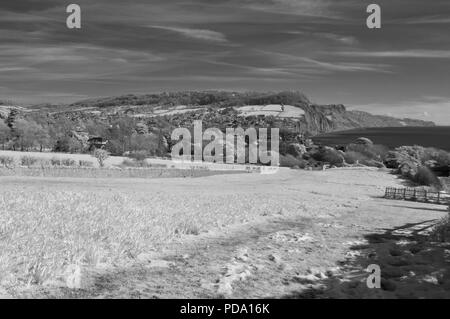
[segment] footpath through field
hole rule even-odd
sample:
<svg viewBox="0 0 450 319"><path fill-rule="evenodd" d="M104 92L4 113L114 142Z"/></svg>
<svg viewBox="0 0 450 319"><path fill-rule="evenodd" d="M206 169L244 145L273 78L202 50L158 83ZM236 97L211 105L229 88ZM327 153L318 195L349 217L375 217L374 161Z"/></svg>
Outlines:
<svg viewBox="0 0 450 319"><path fill-rule="evenodd" d="M78 290L69 289L43 290L34 293L60 297L83 298L205 298L219 297L232 298L288 298L417 297L450 297L450 277L448 273L450 258L450 247L427 242L427 231L447 213L442 206L423 203L392 201L383 198L385 187L401 185L399 181L389 173L373 170L330 170L323 172L289 171L276 176L249 175L244 179L238 175L218 176L195 179L190 186L191 194L244 192L248 194L271 191L278 195L280 211L242 224L208 231L197 236L191 235L182 237L179 241L166 246L160 251L141 255L133 266L105 271L91 271L88 286ZM370 264L380 264L383 279L381 289L369 289L366 284L366 267ZM147 185L146 192L153 190L177 192L184 190L188 182L163 180L153 187ZM284 214L285 195L296 196L297 214ZM115 187L112 182L108 184L88 185L83 188ZM57 187L63 187L68 182L60 181Z"/></svg>

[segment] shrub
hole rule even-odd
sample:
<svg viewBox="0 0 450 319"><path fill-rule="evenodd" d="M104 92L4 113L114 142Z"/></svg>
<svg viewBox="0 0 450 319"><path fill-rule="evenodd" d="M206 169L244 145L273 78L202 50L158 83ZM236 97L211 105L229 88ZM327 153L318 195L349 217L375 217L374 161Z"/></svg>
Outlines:
<svg viewBox="0 0 450 319"><path fill-rule="evenodd" d="M29 167L37 163L39 160L38 158L30 156L22 156L20 160L22 166L27 166Z"/></svg>
<svg viewBox="0 0 450 319"><path fill-rule="evenodd" d="M38 160L37 164L43 168L45 167L49 167L52 166L51 162L50 160L41 158L41 159Z"/></svg>
<svg viewBox="0 0 450 319"><path fill-rule="evenodd" d="M307 165L307 161L303 160L304 159L299 159L289 154L285 155L280 155L280 166L285 167L293 167L297 166L299 168L305 168Z"/></svg>
<svg viewBox="0 0 450 319"><path fill-rule="evenodd" d="M9 156L0 156L0 164L5 167L13 167L15 163L15 159L13 157Z"/></svg>
<svg viewBox="0 0 450 319"><path fill-rule="evenodd" d="M145 160L138 160L124 159L121 164L121 166L128 167L149 167L152 165L148 164Z"/></svg>
<svg viewBox="0 0 450 319"><path fill-rule="evenodd" d="M93 162L89 161L79 160L79 166L82 167L92 167L94 166Z"/></svg>
<svg viewBox="0 0 450 319"><path fill-rule="evenodd" d="M52 166L61 166L61 159L56 157L54 157L50 159L50 162Z"/></svg>
<svg viewBox="0 0 450 319"><path fill-rule="evenodd" d="M313 158L317 161L327 163L333 166L342 166L344 159L343 155L338 151L334 149L329 148L325 148L320 150L312 155Z"/></svg>
<svg viewBox="0 0 450 319"><path fill-rule="evenodd" d="M140 151L132 152L128 157L137 161L144 161L148 156L148 155L147 151L142 151L142 150Z"/></svg>
<svg viewBox="0 0 450 319"><path fill-rule="evenodd" d="M362 163L370 159L365 155L359 152L353 151L348 151L344 154L344 158L347 163L350 164Z"/></svg>
<svg viewBox="0 0 450 319"><path fill-rule="evenodd" d="M66 158L61 160L61 165L64 166L70 167L75 166L77 165L76 161L72 159L68 158Z"/></svg>
<svg viewBox="0 0 450 319"><path fill-rule="evenodd" d="M421 146L404 146L397 148L393 151L389 152L384 160L388 168L397 168L403 163L407 161L411 161L415 162L419 165L430 165L439 167L446 166L450 165L450 153L443 150L438 149L434 148L425 148Z"/></svg>
<svg viewBox="0 0 450 319"><path fill-rule="evenodd" d="M438 149L434 148L425 148L422 153L421 156L421 160L424 164L427 161L434 161L436 162L436 166L446 166L450 165L450 153L443 150Z"/></svg>
<svg viewBox="0 0 450 319"><path fill-rule="evenodd" d="M100 167L104 167L105 164L103 163L105 162L108 157L109 159L109 154L106 150L100 149L96 149L93 154L93 155L97 160L100 166Z"/></svg>
<svg viewBox="0 0 450 319"><path fill-rule="evenodd" d="M438 178L436 176L428 167L424 166L419 166L415 175L410 177L412 181L420 185L432 186L438 189L442 189L442 185Z"/></svg>
<svg viewBox="0 0 450 319"><path fill-rule="evenodd" d="M442 242L449 242L450 240L450 213L440 221L433 230L430 237L433 241Z"/></svg>
<svg viewBox="0 0 450 319"><path fill-rule="evenodd" d="M355 152L364 155L366 160L374 159L378 160L382 160L388 154L389 150L386 146L382 145L362 144L349 144L346 148L347 153L348 152Z"/></svg>

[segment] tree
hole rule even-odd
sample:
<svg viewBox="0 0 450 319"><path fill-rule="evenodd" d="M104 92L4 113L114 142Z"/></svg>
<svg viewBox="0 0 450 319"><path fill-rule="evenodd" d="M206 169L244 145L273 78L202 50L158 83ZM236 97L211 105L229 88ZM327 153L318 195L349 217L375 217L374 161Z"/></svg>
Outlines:
<svg viewBox="0 0 450 319"><path fill-rule="evenodd" d="M81 153L83 149L83 147L81 143L76 139L72 137L66 135L58 139L54 147L54 151L56 152L71 153Z"/></svg>
<svg viewBox="0 0 450 319"><path fill-rule="evenodd" d="M133 152L142 151L146 151L148 155L155 155L160 153L158 148L159 146L159 137L153 134L138 134L136 133L131 136L130 145L130 150Z"/></svg>
<svg viewBox="0 0 450 319"><path fill-rule="evenodd" d="M1 121L0 122L0 142L2 145L2 149L5 150L5 145L11 138L11 131L10 129L5 122Z"/></svg>
<svg viewBox="0 0 450 319"><path fill-rule="evenodd" d="M104 167L104 163L107 158L109 158L109 154L106 150L102 149L96 149L93 154L93 155L97 160L100 166L100 167Z"/></svg>
<svg viewBox="0 0 450 319"><path fill-rule="evenodd" d="M109 142L107 145L107 149L112 153L117 155L121 155L126 152L129 148L131 141L131 135L133 134L135 127L135 121L133 118L123 117L125 118L120 118L113 122L106 135Z"/></svg>
<svg viewBox="0 0 450 319"><path fill-rule="evenodd" d="M41 151L42 153L44 146L45 148L53 146L51 144L51 138L49 134L48 130L43 127L39 125L40 126L36 128L35 136L36 140L36 142L39 146L40 153Z"/></svg>
<svg viewBox="0 0 450 319"><path fill-rule="evenodd" d="M15 143L22 151L27 150L34 147L38 145L37 136L43 134L43 128L34 121L28 121L23 119L19 119L15 121L15 129L14 131L16 135L16 139Z"/></svg>
<svg viewBox="0 0 450 319"><path fill-rule="evenodd" d="M6 120L6 123L9 128L13 130L15 129L15 124L19 111L15 109L12 109L9 114Z"/></svg>

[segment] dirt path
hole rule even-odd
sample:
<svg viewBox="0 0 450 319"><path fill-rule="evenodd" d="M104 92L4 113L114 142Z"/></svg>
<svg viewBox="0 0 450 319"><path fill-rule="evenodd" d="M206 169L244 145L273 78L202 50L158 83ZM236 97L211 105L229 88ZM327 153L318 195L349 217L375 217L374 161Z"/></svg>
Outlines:
<svg viewBox="0 0 450 319"><path fill-rule="evenodd" d="M404 251L392 250L405 239L405 231L416 237L413 229L428 227L446 213L441 206L402 202L393 202L381 199L373 199L362 204L358 210L343 211L334 218L271 218L262 223L248 224L230 228L223 232L215 232L189 238L185 242L172 245L159 254L140 255L140 262L129 268L96 275L90 288L81 290L63 290L61 297L80 298L302 298L402 297L450 297L450 288L447 281L444 285L432 282L436 271L449 265L449 258L445 259L445 247L435 254L415 261L403 262ZM368 275L364 269L371 263L381 263L383 278L383 289L372 290L367 288L365 281ZM403 286L396 283L403 276L411 275L408 268L421 269L421 279L415 274L402 282ZM403 228L403 236L387 236ZM379 260L374 260L373 251L379 252ZM417 246L416 238L411 238L409 244ZM441 277L449 275L441 269ZM423 244L420 250L427 250Z"/></svg>

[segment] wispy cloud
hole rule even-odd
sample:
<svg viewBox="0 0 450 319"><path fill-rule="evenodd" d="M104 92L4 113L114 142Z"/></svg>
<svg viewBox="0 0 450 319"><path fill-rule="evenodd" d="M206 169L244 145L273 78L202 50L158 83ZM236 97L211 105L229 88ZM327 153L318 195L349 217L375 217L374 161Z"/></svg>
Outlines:
<svg viewBox="0 0 450 319"><path fill-rule="evenodd" d="M332 62L322 61L316 58L302 56L298 56L291 54L281 53L277 52L261 51L263 53L267 55L272 56L278 59L279 63L283 65L286 70L290 70L292 71L297 70L304 72L308 70L310 71L341 72L371 72L390 73L390 66L386 64L360 63L361 62L348 62L334 61Z"/></svg>
<svg viewBox="0 0 450 319"><path fill-rule="evenodd" d="M1 69L0 67L0 72L13 72L27 70L30 68L24 67L2 67Z"/></svg>
<svg viewBox="0 0 450 319"><path fill-rule="evenodd" d="M194 39L199 40L215 42L220 43L224 43L228 42L226 36L222 33L215 31L203 29L183 28L179 27L159 26L152 26L148 27L165 30L173 32L180 34L185 37Z"/></svg>
<svg viewBox="0 0 450 319"><path fill-rule="evenodd" d="M328 70L333 71L355 72L360 71L378 72L387 73L392 72L386 69L390 66L384 64L370 64L366 63L344 62L325 62L309 58L302 58L303 61L311 63Z"/></svg>
<svg viewBox="0 0 450 319"><path fill-rule="evenodd" d="M325 0L244 0L240 0L239 3L251 9L273 13L279 13L291 15L310 16L317 17L336 18L337 16L336 12L333 13L329 8L333 1Z"/></svg>
<svg viewBox="0 0 450 319"><path fill-rule="evenodd" d="M300 35L310 37L315 37L315 38L331 40L342 44L349 45L353 45L357 44L358 41L357 41L356 37L352 36L341 35L339 34L327 32L317 32L297 31L287 31L286 34L296 35Z"/></svg>
<svg viewBox="0 0 450 319"><path fill-rule="evenodd" d="M450 50L403 50L401 51L356 51L338 52L337 54L342 56L355 57L382 58L433 58L446 59L450 58Z"/></svg>
<svg viewBox="0 0 450 319"><path fill-rule="evenodd" d="M450 17L446 16L439 15L435 15L433 16L429 16L414 18L410 18L399 21L399 22L412 25L415 24L446 24L450 23Z"/></svg>
<svg viewBox="0 0 450 319"><path fill-rule="evenodd" d="M2 1L0 4L0 10L10 11L15 12L24 12L39 11L46 10L56 6L61 2L56 0L21 0L19 1Z"/></svg>

